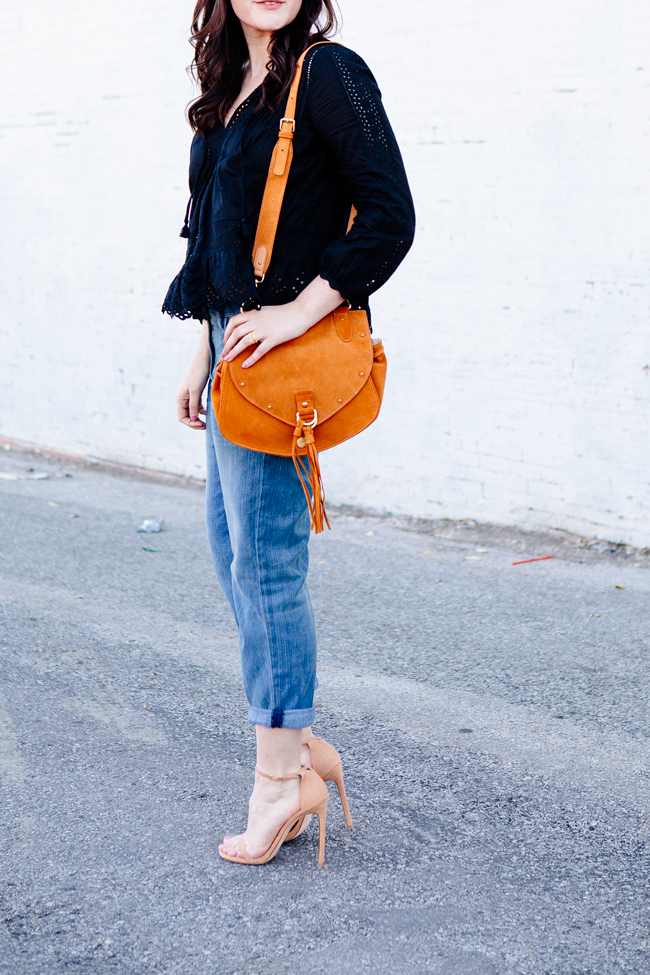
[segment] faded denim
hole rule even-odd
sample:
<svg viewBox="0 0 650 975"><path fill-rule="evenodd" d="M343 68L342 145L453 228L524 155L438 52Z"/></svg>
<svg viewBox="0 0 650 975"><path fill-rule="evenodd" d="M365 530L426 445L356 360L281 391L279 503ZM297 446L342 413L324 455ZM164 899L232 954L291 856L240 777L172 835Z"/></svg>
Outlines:
<svg viewBox="0 0 650 975"><path fill-rule="evenodd" d="M310 519L305 497L291 457L280 457L251 451L231 443L220 435L209 395L214 368L221 355L224 331L231 313L223 316L211 311L211 343L212 363L208 396L206 424L207 459L206 522L212 560L219 582L231 606L239 629L241 659L249 722L267 727L303 728L313 724L317 647L314 616L306 581L309 561Z"/></svg>

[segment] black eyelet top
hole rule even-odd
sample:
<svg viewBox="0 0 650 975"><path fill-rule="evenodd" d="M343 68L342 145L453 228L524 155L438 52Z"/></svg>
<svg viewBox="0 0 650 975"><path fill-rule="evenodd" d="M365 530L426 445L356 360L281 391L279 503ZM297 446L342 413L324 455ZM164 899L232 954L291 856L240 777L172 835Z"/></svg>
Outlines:
<svg viewBox="0 0 650 975"><path fill-rule="evenodd" d="M297 105L294 153L272 258L265 280L256 288L252 262L252 250L269 164L284 110L259 109L260 87L236 111L226 128L220 124L205 137L195 135L190 156L190 202L182 236L189 237L185 264L169 288L162 311L180 318L206 318L208 309L224 312L234 307L291 302L319 273L355 308L367 308L369 295L386 282L411 247L415 224L413 205L400 152L384 110L376 81L364 61L351 50L337 45L315 47L306 57ZM349 235L346 229L352 202L359 212Z"/></svg>

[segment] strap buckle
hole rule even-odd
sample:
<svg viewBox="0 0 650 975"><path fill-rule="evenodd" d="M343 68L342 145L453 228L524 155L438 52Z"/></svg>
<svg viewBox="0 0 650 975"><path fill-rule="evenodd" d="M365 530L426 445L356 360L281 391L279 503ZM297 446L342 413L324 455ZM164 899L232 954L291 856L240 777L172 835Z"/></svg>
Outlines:
<svg viewBox="0 0 650 975"><path fill-rule="evenodd" d="M289 123L291 127L290 130L290 134L293 134L295 131L295 119L291 118L283 117L280 121L279 137L283 135L288 134L283 127L285 123Z"/></svg>

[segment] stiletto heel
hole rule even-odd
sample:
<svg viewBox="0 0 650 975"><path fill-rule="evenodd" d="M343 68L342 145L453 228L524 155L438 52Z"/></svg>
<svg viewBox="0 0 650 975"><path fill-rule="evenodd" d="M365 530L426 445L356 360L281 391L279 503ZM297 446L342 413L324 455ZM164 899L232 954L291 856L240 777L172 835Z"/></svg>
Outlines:
<svg viewBox="0 0 650 975"><path fill-rule="evenodd" d="M219 853L222 858L231 862L248 865L259 865L269 862L277 853L292 831L301 824L304 818L313 814L319 815L319 840L318 865L322 866L324 862L325 836L328 795L327 786L312 768L303 767L295 774L283 776L275 776L264 773L256 768L256 772L263 777L277 781L284 781L292 779L301 779L301 788L300 795L301 803L300 810L292 815L281 827L265 854L255 858L249 856L242 835L239 839L240 852L236 854L225 853L219 848Z"/></svg>
<svg viewBox="0 0 650 975"><path fill-rule="evenodd" d="M352 830L353 824L344 784L341 756L335 748L324 740L313 735L308 739L303 741L301 745L309 745L311 757L311 767L320 777L324 782L333 781L337 786L345 817L347 828ZM296 825L287 836L287 841L295 839L308 825L310 821L303 818Z"/></svg>
<svg viewBox="0 0 650 975"><path fill-rule="evenodd" d="M319 837L318 860L318 866L320 867L324 865L326 830L327 806L327 801L326 801L315 811L318 817L319 825Z"/></svg>
<svg viewBox="0 0 650 975"><path fill-rule="evenodd" d="M348 829L353 829L353 824L348 802L343 779L342 762L338 767L330 771L329 777L337 786Z"/></svg>

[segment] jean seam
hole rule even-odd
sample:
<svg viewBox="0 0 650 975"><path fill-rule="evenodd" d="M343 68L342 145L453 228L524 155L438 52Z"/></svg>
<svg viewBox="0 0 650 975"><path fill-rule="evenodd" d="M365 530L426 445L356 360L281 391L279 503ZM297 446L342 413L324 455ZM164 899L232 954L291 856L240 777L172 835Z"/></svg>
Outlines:
<svg viewBox="0 0 650 975"><path fill-rule="evenodd" d="M264 626L265 640L265 648L270 677L271 699L269 710L275 711L276 696L275 675L272 658L269 634L269 622L267 618L267 613L263 597L260 573L259 530L259 525L261 514L261 502L266 472L267 458L266 454L262 454L261 477L258 478L258 496L255 517L254 547L256 562L256 578L259 603Z"/></svg>

